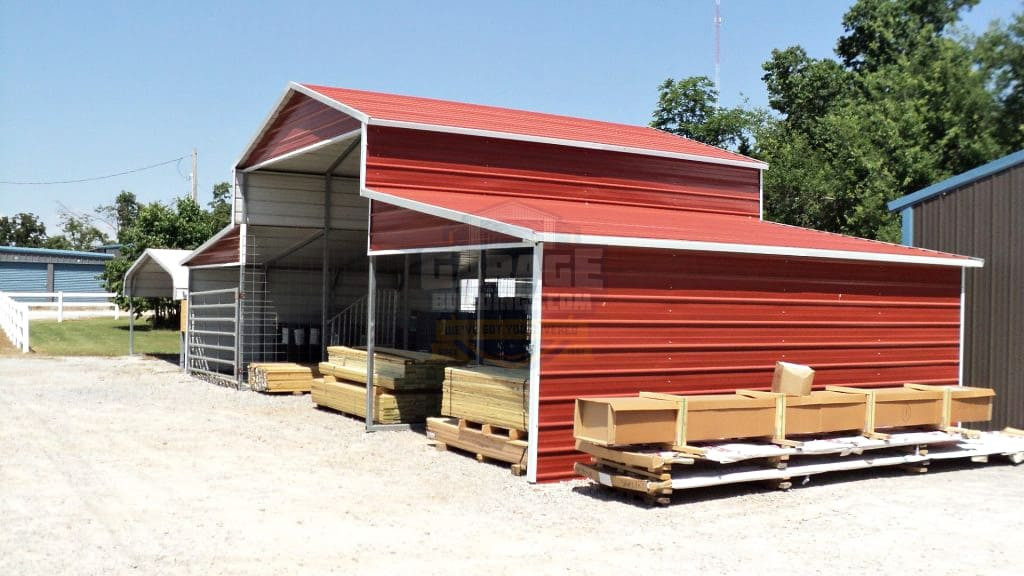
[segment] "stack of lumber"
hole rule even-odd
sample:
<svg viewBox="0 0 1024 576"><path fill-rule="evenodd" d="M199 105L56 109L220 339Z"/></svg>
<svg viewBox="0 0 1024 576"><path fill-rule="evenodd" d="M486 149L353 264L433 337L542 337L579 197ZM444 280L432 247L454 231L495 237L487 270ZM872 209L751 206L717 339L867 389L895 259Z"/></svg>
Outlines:
<svg viewBox="0 0 1024 576"><path fill-rule="evenodd" d="M448 367L445 372L441 409L442 415L466 420L472 422L521 431L527 430L528 424L529 370L524 368L510 368L484 365L468 367Z"/></svg>
<svg viewBox="0 0 1024 576"><path fill-rule="evenodd" d="M421 422L429 416L437 415L439 408L439 397L436 392L424 391L392 394L380 388L375 388L374 409L374 422L381 424L389 424ZM314 382L311 395L313 401L316 405L365 419L366 387L356 383L341 381L328 374L323 377L323 382Z"/></svg>
<svg viewBox="0 0 1024 576"><path fill-rule="evenodd" d="M386 348L374 348L374 421L381 424L412 423L421 422L430 416L436 416L440 412L441 389L446 367L454 363L453 359L439 355ZM328 361L319 364L318 368L324 375L324 381L315 385L312 390L312 399L315 404L361 418L366 418L365 402L368 379L366 368L367 353L364 348L328 347Z"/></svg>
<svg viewBox="0 0 1024 576"><path fill-rule="evenodd" d="M270 393L296 393L309 392L313 383L314 373L310 367L292 363L251 363L248 368L248 381L251 388L256 391Z"/></svg>
<svg viewBox="0 0 1024 576"><path fill-rule="evenodd" d="M446 367L456 363L452 358L434 354L401 350L390 348L375 348L374 361L374 384L378 387L396 391L415 390L440 390ZM322 373L334 376L338 379L363 384L367 384L366 366L367 354L365 349L339 346L327 348L328 362L320 363L319 368Z"/></svg>

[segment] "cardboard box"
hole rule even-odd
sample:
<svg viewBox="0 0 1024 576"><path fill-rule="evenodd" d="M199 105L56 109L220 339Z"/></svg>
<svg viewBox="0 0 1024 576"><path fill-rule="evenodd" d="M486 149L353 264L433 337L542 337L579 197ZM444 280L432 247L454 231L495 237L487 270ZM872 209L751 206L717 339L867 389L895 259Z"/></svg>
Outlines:
<svg viewBox="0 0 1024 576"><path fill-rule="evenodd" d="M776 403L774 398L754 398L733 394L727 395L703 395L687 396L686 439L687 443L737 438L768 438L773 436L775 423Z"/></svg>
<svg viewBox="0 0 1024 576"><path fill-rule="evenodd" d="M786 397L786 435L800 435L823 434L846 431L862 430L866 424L867 406L867 396L837 392L815 391L808 396Z"/></svg>
<svg viewBox="0 0 1024 576"><path fill-rule="evenodd" d="M954 425L958 422L984 422L992 420L992 404L995 391L989 388L956 387L952 388L951 408L950 406L951 415L950 422Z"/></svg>
<svg viewBox="0 0 1024 576"><path fill-rule="evenodd" d="M808 366L780 361L776 363L772 384L771 392L783 393L789 396L805 396L810 394L815 371Z"/></svg>
<svg viewBox="0 0 1024 576"><path fill-rule="evenodd" d="M603 446L617 446L635 444L660 443L671 444L675 439L679 403L663 400L634 397L617 397L615 398L580 398L576 400L574 427L574 435L577 439L584 440Z"/></svg>
<svg viewBox="0 0 1024 576"><path fill-rule="evenodd" d="M939 390L913 390L906 388L882 388L874 390L875 396L875 429L894 427L919 426L939 426L942 422L944 413L943 406L943 392Z"/></svg>

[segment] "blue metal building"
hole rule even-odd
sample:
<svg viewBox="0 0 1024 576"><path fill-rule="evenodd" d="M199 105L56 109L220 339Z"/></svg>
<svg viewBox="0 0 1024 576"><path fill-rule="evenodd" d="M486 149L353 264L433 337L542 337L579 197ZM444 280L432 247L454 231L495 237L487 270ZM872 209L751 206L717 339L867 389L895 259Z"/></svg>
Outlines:
<svg viewBox="0 0 1024 576"><path fill-rule="evenodd" d="M112 254L36 248L0 246L0 291L13 292L105 292L102 280L98 276L103 272L105 263L113 258Z"/></svg>

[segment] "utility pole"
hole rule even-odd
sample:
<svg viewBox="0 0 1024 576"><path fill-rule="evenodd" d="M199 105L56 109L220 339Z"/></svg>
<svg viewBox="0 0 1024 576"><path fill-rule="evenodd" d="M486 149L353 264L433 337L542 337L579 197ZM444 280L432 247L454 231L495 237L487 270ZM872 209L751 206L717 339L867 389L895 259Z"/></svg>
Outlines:
<svg viewBox="0 0 1024 576"><path fill-rule="evenodd" d="M720 93L720 43L722 18L720 14L720 0L715 0L715 5L713 22L714 26L714 46L713 50L714 68L714 82L715 90Z"/></svg>
<svg viewBox="0 0 1024 576"><path fill-rule="evenodd" d="M191 182L191 199L198 204L198 180L197 176L198 164L198 153L196 148L193 148L192 155Z"/></svg>

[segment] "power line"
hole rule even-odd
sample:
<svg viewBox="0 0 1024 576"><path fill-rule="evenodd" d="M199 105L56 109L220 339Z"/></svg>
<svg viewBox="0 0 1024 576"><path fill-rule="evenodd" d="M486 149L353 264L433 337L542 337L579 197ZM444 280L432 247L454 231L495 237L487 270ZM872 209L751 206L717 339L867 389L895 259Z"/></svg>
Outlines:
<svg viewBox="0 0 1024 576"><path fill-rule="evenodd" d="M189 155L185 155L180 157L155 164L108 175L81 179L54 181L36 181L32 182L26 181L6 181L0 180L0 184L11 185L51 185L68 184L89 182L107 179L148 170L181 161Z"/></svg>

